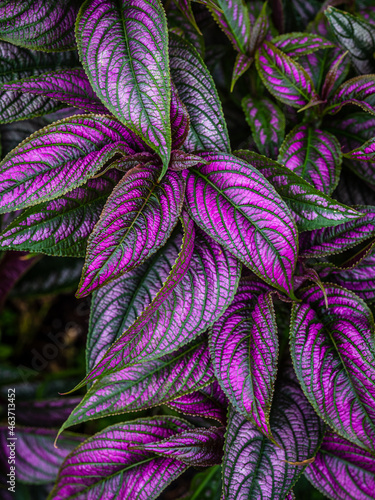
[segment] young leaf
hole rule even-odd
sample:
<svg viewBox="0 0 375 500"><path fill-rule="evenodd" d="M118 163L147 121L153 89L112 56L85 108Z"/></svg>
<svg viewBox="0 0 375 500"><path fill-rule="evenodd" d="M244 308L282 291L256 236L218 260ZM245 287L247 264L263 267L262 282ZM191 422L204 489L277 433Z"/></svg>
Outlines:
<svg viewBox="0 0 375 500"><path fill-rule="evenodd" d="M54 199L85 183L91 177L109 160L117 153L131 154L142 147L141 143L135 139L131 133L114 118L101 115L78 115L54 123L36 132L8 154L0 164L0 184L2 191L0 195L0 213L23 208Z"/></svg>
<svg viewBox="0 0 375 500"><path fill-rule="evenodd" d="M14 83L3 84L3 90L18 92L24 92L35 95L45 96L55 100L62 101L68 105L77 107L93 113L99 113L110 114L103 105L94 92L84 71L78 68L76 69L66 69L49 73L45 73L42 75L30 78L25 78Z"/></svg>
<svg viewBox="0 0 375 500"><path fill-rule="evenodd" d="M360 216L358 212L352 208L342 205L335 200L325 195L295 173L277 162L253 152L244 150L234 151L235 155L256 167L273 186L289 207L295 220L299 231L308 231L325 227L335 226L351 220L356 219Z"/></svg>
<svg viewBox="0 0 375 500"><path fill-rule="evenodd" d="M261 10L258 16L253 24L250 35L248 52L252 56L254 55L256 50L260 47L267 35L270 29L269 21L267 13L267 2L264 3Z"/></svg>
<svg viewBox="0 0 375 500"><path fill-rule="evenodd" d="M278 336L274 308L269 286L259 282L242 281L232 303L221 318L213 325L210 337L210 346L211 356L217 378L235 410L253 422L266 435L272 438L269 420L278 360Z"/></svg>
<svg viewBox="0 0 375 500"><path fill-rule="evenodd" d="M214 239L222 245L254 272L275 287L292 294L292 286L291 279L294 268L297 249L297 230L288 208L265 178L252 166L231 155L202 153L201 157L210 163L197 168L193 167L182 172L187 181L186 196L188 208L195 222Z"/></svg>
<svg viewBox="0 0 375 500"><path fill-rule="evenodd" d="M373 73L375 70L375 64L373 56L375 49L375 27L367 22L358 17L329 6L325 11L327 18L334 33L343 49L349 51L350 56L353 64L358 73L362 74Z"/></svg>
<svg viewBox="0 0 375 500"><path fill-rule="evenodd" d="M304 235L300 243L300 255L304 257L319 257L336 254L345 251L370 238L375 236L375 206L357 206L356 209L363 215L355 220L349 221L333 227L312 231Z"/></svg>
<svg viewBox="0 0 375 500"><path fill-rule="evenodd" d="M301 108L307 105L310 101L318 99L312 80L301 65L286 55L279 49L269 42L265 42L261 48L256 54L256 63L257 69L264 84L269 92L282 102L296 108Z"/></svg>
<svg viewBox="0 0 375 500"><path fill-rule="evenodd" d="M19 46L50 52L68 50L75 48L74 25L78 11L78 3L71 0L51 0L47 2L44 0L25 0L21 2L17 0L7 0L0 3L0 38Z"/></svg>
<svg viewBox="0 0 375 500"><path fill-rule="evenodd" d="M173 417L156 417L148 419L140 419L129 422L116 424L106 428L88 439L73 451L64 462L60 470L55 487L48 499L71 500L89 495L93 498L113 499L128 498L134 500L154 500L166 486L186 470L187 466L182 462L173 458L159 457L151 452L136 449L137 445L141 446L168 438L190 430L192 426L186 421Z"/></svg>
<svg viewBox="0 0 375 500"><path fill-rule="evenodd" d="M302 33L295 32L277 36L272 39L272 43L283 52L290 57L297 57L309 54L318 50L334 47L334 43L316 34Z"/></svg>
<svg viewBox="0 0 375 500"><path fill-rule="evenodd" d="M320 449L316 456L315 461L305 470L304 474L313 485L321 492L328 497L334 500L351 500L355 498L359 500L366 500L371 498L375 489L375 459L372 455L334 433L329 431L325 436Z"/></svg>
<svg viewBox="0 0 375 500"><path fill-rule="evenodd" d="M197 164L202 162L202 157L198 156L191 153L186 153L181 150L174 150L171 154L171 158L169 166L169 169L175 171L180 171L197 165Z"/></svg>
<svg viewBox="0 0 375 500"><path fill-rule="evenodd" d="M366 75L353 78L343 83L333 95L325 112L326 113L334 114L341 110L344 105L353 104L360 107L371 114L375 114L375 75Z"/></svg>
<svg viewBox="0 0 375 500"><path fill-rule="evenodd" d="M303 302L293 305L291 320L290 340L292 357L297 376L306 395L317 413L339 434L362 448L374 453L375 421L375 328L372 313L366 304L355 294L337 286L325 284L325 296L316 284L299 293Z"/></svg>
<svg viewBox="0 0 375 500"><path fill-rule="evenodd" d="M285 139L280 149L278 161L307 181L317 189L328 195L332 193L338 183L341 168L342 156L340 145L336 137L329 133L321 130L312 128L305 125L299 125L292 130Z"/></svg>
<svg viewBox="0 0 375 500"><path fill-rule="evenodd" d="M73 410L69 417L60 428L59 434L65 429L73 425L108 416L140 410L158 406L196 390L212 382L214 378L213 370L210 359L208 347L204 338L186 347L154 361L143 362L105 376L93 384L82 400Z"/></svg>
<svg viewBox="0 0 375 500"><path fill-rule="evenodd" d="M184 181L178 173L169 170L159 184L160 169L150 165L130 170L117 185L108 199L97 224L88 241L85 264L77 296L82 297L87 295L97 288L129 271L151 256L157 249L163 246L176 224L181 211L185 188Z"/></svg>
<svg viewBox="0 0 375 500"><path fill-rule="evenodd" d="M322 99L328 99L337 88L342 82L345 78L349 70L349 65L347 61L347 52L343 53L339 50L335 51L336 56L331 62L330 60L330 65L325 77L325 79L321 91L321 95Z"/></svg>
<svg viewBox="0 0 375 500"><path fill-rule="evenodd" d="M252 131L253 138L260 153L266 157L277 158L280 146L283 141L285 133L285 116L277 105L267 98L257 99L247 96L242 101L242 106L246 120Z"/></svg>
<svg viewBox="0 0 375 500"><path fill-rule="evenodd" d="M230 88L231 92L232 92L237 81L250 67L253 61L253 58L239 52L236 57L236 58L233 70L231 84Z"/></svg>
<svg viewBox="0 0 375 500"><path fill-rule="evenodd" d="M177 88L180 99L186 107L190 118L190 129L184 144L184 149L193 152L197 150L215 150L225 152L230 152L230 145L227 128L218 94L213 79L200 56L191 44L176 35L171 34L169 47L171 76Z"/></svg>
<svg viewBox="0 0 375 500"><path fill-rule="evenodd" d="M22 212L20 216L12 222L0 236L0 248L20 250L26 250L37 253L60 256L84 257L87 239L98 221L106 200L117 183L121 178L121 173L114 169L96 179L89 179L86 184L70 191L60 198L31 207Z"/></svg>
<svg viewBox="0 0 375 500"><path fill-rule="evenodd" d="M304 469L307 465L294 465L290 463L303 462L312 458L316 453L323 435L321 422L304 396L298 383L295 379L292 370L288 370L287 375L281 383L277 385L274 403L271 414L271 425L272 433L276 441L281 446L276 446L251 423L240 414L231 409L229 416L224 453L223 469L224 495L226 500L235 500L242 499L253 500L261 498L265 500L272 500L285 497Z"/></svg>
<svg viewBox="0 0 375 500"><path fill-rule="evenodd" d="M95 92L104 104L115 116L143 139L162 158L163 168L161 176L165 174L169 161L171 146L170 109L170 86L168 56L168 37L165 13L159 0L149 0L144 5L135 0L120 2L113 0L91 0L84 3L77 18L76 29L77 44L83 65Z"/></svg>

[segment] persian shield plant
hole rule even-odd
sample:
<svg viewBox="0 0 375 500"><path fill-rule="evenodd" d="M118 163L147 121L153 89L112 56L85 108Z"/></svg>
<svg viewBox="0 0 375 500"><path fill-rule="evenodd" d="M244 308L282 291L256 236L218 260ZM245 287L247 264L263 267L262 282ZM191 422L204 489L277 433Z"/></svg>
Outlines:
<svg viewBox="0 0 375 500"><path fill-rule="evenodd" d="M69 276L80 274L76 298L91 296L86 353L86 370L77 386L65 386L68 396L34 402L18 423L18 483L40 486L39 494L51 500L86 499L151 500L162 496L173 480L186 485L178 498L230 500L317 498L368 500L375 497L375 325L373 315L375 292L375 9L371 2L327 2L216 0L84 0L0 0L1 103L0 132L7 139L0 164L1 274L10 283L0 291L0 302L35 261L41 270L48 257L59 257ZM8 428L1 426L1 448L6 452ZM66 430L78 425L79 435Z"/></svg>

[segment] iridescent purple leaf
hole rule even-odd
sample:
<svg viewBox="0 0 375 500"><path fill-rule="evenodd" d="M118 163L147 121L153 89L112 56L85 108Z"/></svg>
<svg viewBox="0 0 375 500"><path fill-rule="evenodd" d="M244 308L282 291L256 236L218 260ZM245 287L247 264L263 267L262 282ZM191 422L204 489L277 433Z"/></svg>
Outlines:
<svg viewBox="0 0 375 500"><path fill-rule="evenodd" d="M267 13L267 2L264 3L260 12L253 24L250 35L248 52L252 57L255 53L255 52L263 42L267 36L267 35L270 30L269 19Z"/></svg>
<svg viewBox="0 0 375 500"><path fill-rule="evenodd" d="M309 127L306 125L299 125L292 130L285 139L279 152L278 161L313 185L317 189L328 195L331 194L337 185L341 169L342 157L340 145L336 137L325 131Z"/></svg>
<svg viewBox="0 0 375 500"><path fill-rule="evenodd" d="M319 257L337 254L353 247L369 238L374 237L375 233L375 206L357 206L356 209L364 215L354 220L343 223L334 227L325 228L309 232L303 236L300 246L300 255L304 257Z"/></svg>
<svg viewBox="0 0 375 500"><path fill-rule="evenodd" d="M362 74L373 73L375 70L375 64L373 56L375 49L375 27L358 17L330 6L324 11L327 17L331 28L343 49L348 50L353 64L358 73Z"/></svg>
<svg viewBox="0 0 375 500"><path fill-rule="evenodd" d="M88 498L88 494L92 499L101 498L107 500L123 499L142 500L154 500L169 483L185 471L188 467L182 462L173 458L159 457L151 452L136 449L137 445L141 446L168 438L190 430L192 426L186 421L173 417L157 417L149 419L140 419L129 422L116 424L106 428L88 439L73 451L64 462L60 470L55 487L51 494L51 500L67 500Z"/></svg>
<svg viewBox="0 0 375 500"><path fill-rule="evenodd" d="M227 249L255 273L277 288L292 294L291 278L294 269L297 250L297 232L294 221L286 205L281 199L272 186L255 168L231 155L203 153L200 155L210 164L191 168L182 172L187 181L186 196L188 209L195 221L203 230Z"/></svg>
<svg viewBox="0 0 375 500"><path fill-rule="evenodd" d="M375 490L375 460L374 456L337 435L332 432L327 432L314 462L305 470L304 474L313 485L321 492L325 495L334 500L367 500L371 499Z"/></svg>
<svg viewBox="0 0 375 500"><path fill-rule="evenodd" d="M4 90L0 90L0 123L4 124L20 120L24 120L41 116L57 111L66 107L63 103L55 101L47 97L41 96L37 96L30 94L26 94L19 92Z"/></svg>
<svg viewBox="0 0 375 500"><path fill-rule="evenodd" d="M9 293L27 270L37 262L38 258L31 256L24 252L15 252L11 251L1 256L0 265L0 309L1 309Z"/></svg>
<svg viewBox="0 0 375 500"><path fill-rule="evenodd" d="M59 449L55 449L53 444L56 436L56 431L51 429L47 429L27 427L16 427L14 435L17 439L13 439L8 433L8 427L0 426L0 463L8 473L10 465L6 462L9 456L9 450L8 446L13 442L15 443L16 454L17 480L27 484L48 484L55 481L57 474L62 463L66 456L78 445L82 442L85 437L77 434L65 433L60 439L60 444Z"/></svg>
<svg viewBox="0 0 375 500"><path fill-rule="evenodd" d="M210 336L210 346L211 356L217 378L235 410L253 422L265 434L272 438L269 421L274 385L277 373L278 357L278 336L274 308L269 286L260 282L242 281L233 302L227 309L222 317L213 325Z"/></svg>
<svg viewBox="0 0 375 500"><path fill-rule="evenodd" d="M137 0L118 2L114 0L91 0L84 3L79 13L76 25L77 44L83 65L95 92L109 110L121 121L136 133L154 150L160 155L163 163L162 175L166 171L169 161L171 146L170 109L170 86L168 56L168 39L167 24L164 10L159 0L149 0L145 3L141 3Z"/></svg>
<svg viewBox="0 0 375 500"><path fill-rule="evenodd" d="M238 53L236 57L235 63L233 69L230 91L232 92L237 81L250 67L253 61L253 58L248 56L248 55L240 53Z"/></svg>
<svg viewBox="0 0 375 500"><path fill-rule="evenodd" d="M333 95L325 111L327 113L334 114L338 112L344 105L353 104L360 107L371 114L375 114L375 75L366 75L364 76L359 76L346 81L341 85Z"/></svg>
<svg viewBox="0 0 375 500"><path fill-rule="evenodd" d="M299 231L308 231L325 227L334 226L350 220L356 219L360 216L358 212L352 208L341 204L316 189L294 172L277 162L253 152L244 150L234 151L234 154L256 167L273 186L289 207L297 224Z"/></svg>
<svg viewBox="0 0 375 500"><path fill-rule="evenodd" d="M312 80L302 66L269 42L265 42L261 48L256 54L256 65L261 78L268 91L282 102L293 107L298 108L306 106L310 101L318 99Z"/></svg>
<svg viewBox="0 0 375 500"><path fill-rule="evenodd" d="M228 403L228 401L225 395L217 381L214 381L213 383L205 387L169 402L167 405L173 409L186 415L197 416L204 418L209 418L217 420L225 425Z"/></svg>
<svg viewBox="0 0 375 500"><path fill-rule="evenodd" d="M190 120L188 112L185 106L180 99L175 85L171 81L171 103L170 116L172 139L172 149L175 150L179 149L184 143L189 132L190 126Z"/></svg>
<svg viewBox="0 0 375 500"><path fill-rule="evenodd" d="M285 116L277 105L267 98L257 99L247 96L242 101L242 107L247 121L252 131L253 138L260 153L265 156L271 158L277 158L280 146L283 141L285 133Z"/></svg>
<svg viewBox="0 0 375 500"><path fill-rule="evenodd" d="M80 401L81 397L61 398L55 399L51 399L32 401L17 401L17 424L39 427L54 427L62 425L74 408ZM56 432L54 434L55 437Z"/></svg>
<svg viewBox="0 0 375 500"><path fill-rule="evenodd" d="M82 400L74 409L62 426L59 433L71 426L87 421L107 416L145 409L160 405L199 389L212 382L214 378L208 347L205 339L201 339L173 353L153 361L144 362L118 371L110 375L106 375L95 383L91 387Z"/></svg>
<svg viewBox="0 0 375 500"><path fill-rule="evenodd" d="M61 101L69 105L84 109L88 112L110 114L103 105L94 92L84 71L78 68L76 69L66 69L49 73L45 73L39 76L23 79L17 82L3 85L3 89L8 91L21 92L36 95L45 96L55 100Z"/></svg>
<svg viewBox="0 0 375 500"><path fill-rule="evenodd" d="M232 409L229 416L224 452L223 471L224 492L225 500L272 500L285 497L301 474L305 466L292 464L313 458L317 451L323 435L322 423L306 399L294 375L290 369L282 382L278 384L275 393L275 399L271 414L271 425L272 433L276 441L281 446L277 446L259 431L257 427Z"/></svg>
<svg viewBox="0 0 375 500"><path fill-rule="evenodd" d="M66 193L63 197L34 206L24 210L20 216L12 222L0 236L0 248L23 250L50 255L80 257L84 257L87 240L99 219L106 200L117 183L121 178L121 173L114 169L96 179L90 179L86 184Z"/></svg>
<svg viewBox="0 0 375 500"><path fill-rule="evenodd" d="M304 55L306 55L318 50L334 47L334 43L318 35L306 33L293 32L278 36L272 39L272 43L279 49L290 57L298 57Z"/></svg>
<svg viewBox="0 0 375 500"><path fill-rule="evenodd" d="M226 152L230 152L230 146L227 128L218 94L213 80L205 64L193 46L178 36L171 34L169 47L171 76L177 88L180 98L186 107L190 118L190 129L184 147L187 151L206 150L216 150Z"/></svg>
<svg viewBox="0 0 375 500"><path fill-rule="evenodd" d="M148 443L142 446L138 446L137 449L155 453L160 456L177 459L189 466L200 467L206 467L221 464L223 452L224 438L225 427L212 427L208 428L198 428L184 432L157 442Z"/></svg>
<svg viewBox="0 0 375 500"><path fill-rule="evenodd" d="M26 207L56 198L83 184L99 170L109 160L117 153L132 154L142 146L124 126L114 118L101 115L78 115L50 125L36 132L8 154L0 164L0 184L2 191L0 197L0 213Z"/></svg>
<svg viewBox="0 0 375 500"><path fill-rule="evenodd" d="M130 170L120 181L110 195L105 205L99 220L90 236L87 246L86 260L77 297L82 297L136 267L149 257L166 242L178 220L182 207L185 189L185 184L180 174L169 170L159 183L160 169L150 165Z"/></svg>
<svg viewBox="0 0 375 500"><path fill-rule="evenodd" d="M171 152L171 158L169 168L174 171L180 171L190 167L195 166L199 163L202 163L202 157L198 156L191 153L186 153L181 150L175 150Z"/></svg>
<svg viewBox="0 0 375 500"><path fill-rule="evenodd" d="M297 376L306 395L317 413L339 434L362 448L374 453L375 449L375 328L372 314L368 306L355 294L343 288L333 285L325 284L325 297L317 284L299 293L303 302L293 305L290 336L292 357Z"/></svg>
<svg viewBox="0 0 375 500"><path fill-rule="evenodd" d="M77 16L79 3L69 0L51 0L47 2L44 0L28 0L20 2L17 0L7 0L0 3L0 38L16 45L50 52L68 50L75 47L74 24Z"/></svg>

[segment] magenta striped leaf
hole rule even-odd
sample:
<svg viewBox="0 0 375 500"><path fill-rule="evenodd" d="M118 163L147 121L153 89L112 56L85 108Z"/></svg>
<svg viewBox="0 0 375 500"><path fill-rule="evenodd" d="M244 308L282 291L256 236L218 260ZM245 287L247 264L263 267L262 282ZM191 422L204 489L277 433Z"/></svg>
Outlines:
<svg viewBox="0 0 375 500"><path fill-rule="evenodd" d="M210 346L211 356L217 378L235 410L250 420L265 434L272 439L272 435L269 423L269 418L278 363L278 336L274 308L269 286L259 282L247 281L242 281L234 299L221 318L213 325L210 337Z"/></svg>
<svg viewBox="0 0 375 500"><path fill-rule="evenodd" d="M181 36L194 46L198 53L204 58L205 52L205 43L204 38L200 31L190 22L182 12L180 8L174 4L178 3L180 7L182 4L187 3L191 4L191 0L174 0L168 7L168 24L170 32Z"/></svg>
<svg viewBox="0 0 375 500"><path fill-rule="evenodd" d="M199 34L201 34L199 27L197 26L191 4L191 0L174 0L175 3L180 11L188 22L196 29Z"/></svg>
<svg viewBox="0 0 375 500"><path fill-rule="evenodd" d="M353 78L343 83L332 96L328 105L325 111L327 113L334 114L341 110L344 105L352 104L360 107L371 114L375 114L375 75L365 75Z"/></svg>
<svg viewBox="0 0 375 500"><path fill-rule="evenodd" d="M256 167L273 186L289 207L297 224L299 231L308 231L325 227L335 226L357 218L361 215L352 208L341 204L314 188L313 186L298 175L281 164L251 151L240 150L233 152L239 157Z"/></svg>
<svg viewBox="0 0 375 500"><path fill-rule="evenodd" d="M285 139L280 149L278 161L313 185L317 189L328 195L332 193L338 183L341 168L342 156L340 145L337 139L331 133L303 125L299 125L292 130Z"/></svg>
<svg viewBox="0 0 375 500"><path fill-rule="evenodd" d="M271 427L273 435L279 445L277 446L261 433L258 428L240 414L231 409L226 434L226 443L224 449L223 474L223 488L225 500L273 500L277 498L284 499L306 466L292 465L296 462L302 462L315 456L323 436L323 430L321 422L306 399L290 368L275 390L275 402L271 414Z"/></svg>
<svg viewBox="0 0 375 500"><path fill-rule="evenodd" d="M312 80L302 66L285 54L279 49L269 42L265 42L256 55L256 63L258 71L263 82L269 92L282 102L296 108L301 108L307 105L310 101L318 99Z"/></svg>
<svg viewBox="0 0 375 500"><path fill-rule="evenodd" d="M359 147L349 152L344 154L344 157L354 161L358 161L375 162L375 137L374 137L367 141Z"/></svg>
<svg viewBox="0 0 375 500"><path fill-rule="evenodd" d="M195 166L199 163L202 163L202 157L198 156L191 153L186 153L181 150L175 150L171 152L171 158L169 168L174 171L180 171L190 167Z"/></svg>
<svg viewBox="0 0 375 500"><path fill-rule="evenodd" d="M306 395L317 413L339 434L362 448L374 453L375 417L375 328L372 314L368 306L354 293L334 285L324 284L326 298L316 284L300 293L301 303L293 305L290 336L292 357L297 376ZM325 298L329 302L326 310Z"/></svg>
<svg viewBox="0 0 375 500"><path fill-rule="evenodd" d="M84 3L79 13L76 25L77 44L83 65L95 92L107 108L121 121L141 137L161 157L163 164L162 175L166 170L169 162L171 146L170 109L170 88L168 54L168 35L165 13L159 0L149 0L144 5L135 0L120 2L113 0L92 0Z"/></svg>
<svg viewBox="0 0 375 500"><path fill-rule="evenodd" d="M239 52L236 57L235 63L234 64L231 83L230 89L232 92L237 81L250 67L253 61L253 58L248 56L247 54L242 54L244 53Z"/></svg>
<svg viewBox="0 0 375 500"><path fill-rule="evenodd" d="M285 132L285 116L277 105L267 98L257 99L247 96L242 101L242 107L245 114L245 118L251 129L253 138L260 153L265 156L271 158L277 158L279 150L284 138Z"/></svg>
<svg viewBox="0 0 375 500"><path fill-rule="evenodd" d="M226 152L230 152L230 146L227 128L218 94L213 79L202 59L192 45L185 40L175 35L171 34L169 47L171 76L177 88L179 96L186 108L190 118L190 129L184 144L184 149L193 152L197 150L214 150Z"/></svg>
<svg viewBox="0 0 375 500"><path fill-rule="evenodd" d="M294 221L286 205L265 178L252 166L231 155L202 153L202 158L210 162L206 165L191 168L182 172L187 181L186 196L188 208L195 222L208 234L222 245L254 272L275 287L292 294L291 278L294 269L297 250L297 232Z"/></svg>
<svg viewBox="0 0 375 500"><path fill-rule="evenodd" d="M314 462L305 470L304 474L313 485L321 492L329 498L336 500L351 500L354 498L358 500L368 500L372 497L375 490L375 460L374 456L332 432L327 432Z"/></svg>
<svg viewBox="0 0 375 500"><path fill-rule="evenodd" d="M86 497L101 498L108 500L122 499L143 500L154 500L167 485L185 471L187 467L184 463L173 458L159 457L152 452L145 451L137 448L153 442L160 441L192 429L192 425L181 419L170 417L156 417L148 419L140 419L129 422L116 424L106 428L88 439L73 451L64 462L51 495L54 500L69 500Z"/></svg>
<svg viewBox="0 0 375 500"><path fill-rule="evenodd" d="M306 33L293 32L277 36L272 39L272 43L283 52L290 57L297 57L309 54L318 50L334 47L334 43L319 35Z"/></svg>
<svg viewBox="0 0 375 500"><path fill-rule="evenodd" d="M112 170L97 179L89 179L86 184L68 192L60 198L37 205L24 210L20 216L12 222L0 236L0 248L6 249L25 250L37 253L60 256L84 257L87 240L99 219L106 200L117 183L121 178L121 173L116 170Z"/></svg>
<svg viewBox="0 0 375 500"><path fill-rule="evenodd" d="M267 13L267 3L265 2L262 7L257 17L252 24L249 42L249 46L248 51L251 56L254 56L255 52L260 46L267 37L271 37L270 33L270 26L269 19Z"/></svg>
<svg viewBox="0 0 375 500"><path fill-rule="evenodd" d="M109 160L117 153L126 154L131 154L141 147L141 143L135 139L131 133L114 118L101 115L78 115L54 123L36 132L8 154L0 164L0 185L2 191L0 197L0 213L30 206L54 199L82 185L99 170Z"/></svg>

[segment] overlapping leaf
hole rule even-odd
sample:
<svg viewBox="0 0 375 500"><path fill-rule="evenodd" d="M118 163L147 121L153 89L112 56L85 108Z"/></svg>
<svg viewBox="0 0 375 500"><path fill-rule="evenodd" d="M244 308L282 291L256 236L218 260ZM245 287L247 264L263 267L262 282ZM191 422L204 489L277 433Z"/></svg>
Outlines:
<svg viewBox="0 0 375 500"><path fill-rule="evenodd" d="M351 500L354 498L360 500L367 500L371 498L375 489L375 458L370 454L332 432L327 432L314 462L306 470L304 474L315 487L325 495L334 500Z"/></svg>
<svg viewBox="0 0 375 500"><path fill-rule="evenodd" d="M375 332L373 316L367 305L355 294L338 286L324 284L326 298L317 284L299 293L303 303L293 305L291 321L291 352L297 376L306 395L316 411L338 434L370 452L374 452L375 420ZM324 305L327 299L328 308Z"/></svg>
<svg viewBox="0 0 375 500"><path fill-rule="evenodd" d="M371 114L375 114L375 75L366 75L353 78L343 83L332 96L328 106L325 111L333 114L337 113L344 105L353 104L360 107Z"/></svg>
<svg viewBox="0 0 375 500"><path fill-rule="evenodd" d="M316 34L302 33L294 32L296 33L289 33L272 38L272 43L279 49L290 57L297 57L309 54L315 51L322 49L334 47L334 44L330 41Z"/></svg>
<svg viewBox="0 0 375 500"><path fill-rule="evenodd" d="M192 45L178 36L171 34L169 47L171 76L177 88L180 98L186 107L190 118L190 129L184 147L187 151L206 150L214 150L226 152L230 152L230 146L227 128L219 98L213 80L202 59Z"/></svg>
<svg viewBox="0 0 375 500"><path fill-rule="evenodd" d="M77 44L83 65L95 92L105 105L114 115L135 132L154 150L160 155L163 163L163 175L168 167L171 147L170 110L170 87L168 57L168 38L165 14L159 0L149 0L144 5L135 0L120 2L113 0L93 0L83 4L78 17L76 27Z"/></svg>
<svg viewBox="0 0 375 500"><path fill-rule="evenodd" d="M42 202L54 199L83 184L99 170L109 160L118 152L129 155L142 146L115 118L102 115L78 115L55 123L38 131L20 144L17 148L10 152L0 164L0 184L1 188L0 203L0 213L27 207Z"/></svg>
<svg viewBox="0 0 375 500"><path fill-rule="evenodd" d="M335 226L344 222L359 218L359 214L356 210L342 205L335 200L325 195L316 189L310 184L294 172L277 162L253 152L244 150L235 151L236 156L241 158L256 167L273 186L289 207L296 221L297 226L300 231L307 231L324 227Z"/></svg>
<svg viewBox="0 0 375 500"><path fill-rule="evenodd" d="M342 156L340 145L337 139L333 135L328 132L302 125L294 128L288 135L282 145L278 157L278 161L312 184L314 187L328 195L332 193L337 184L339 179Z"/></svg>
<svg viewBox="0 0 375 500"><path fill-rule="evenodd" d="M180 99L175 86L172 81L171 94L171 104L170 115L172 138L172 149L176 150L180 148L185 141L189 131L190 127L190 120L189 115L185 106Z"/></svg>
<svg viewBox="0 0 375 500"><path fill-rule="evenodd" d="M129 171L117 185L108 199L98 222L88 241L85 266L83 270L78 296L85 296L97 288L129 271L140 264L165 243L177 222L182 206L185 187L183 180L178 173L169 170L159 184L160 169L150 165L140 168L135 168Z"/></svg>
<svg viewBox="0 0 375 500"><path fill-rule="evenodd" d="M270 24L269 19L267 13L267 3L265 1L259 14L255 20L251 29L248 52L252 57L255 52L262 43L267 36L272 37L269 33L270 29Z"/></svg>
<svg viewBox="0 0 375 500"><path fill-rule="evenodd" d="M187 181L186 196L188 208L196 223L213 238L221 244L253 271L272 285L287 292L292 293L291 277L294 269L297 247L297 233L294 222L288 208L265 178L252 166L231 155L202 153L202 158L210 162L206 165L191 168L182 172Z"/></svg>
<svg viewBox="0 0 375 500"><path fill-rule="evenodd" d="M277 373L278 353L278 338L275 314L269 286L259 282L242 281L233 302L227 309L222 317L213 325L210 337L210 346L211 356L217 378L235 410L254 422L264 434L271 436L271 431L269 425L269 415L272 401L274 385Z"/></svg>
<svg viewBox="0 0 375 500"><path fill-rule="evenodd" d="M137 445L141 447L149 443L160 441L189 430L193 427L185 421L171 417L156 417L151 419L141 419L108 427L88 439L73 451L65 461L60 470L55 487L51 494L50 499L68 500L89 495L93 498L104 498L108 500L114 500L118 498L131 498L135 500L154 500L166 486L186 470L187 466L182 462L173 458L159 457L151 452L136 449Z"/></svg>
<svg viewBox="0 0 375 500"><path fill-rule="evenodd" d="M302 66L285 54L279 49L269 42L265 42L256 55L256 63L258 71L264 84L269 92L282 102L296 108L301 108L306 105L312 100L318 99L311 79Z"/></svg>
<svg viewBox="0 0 375 500"><path fill-rule="evenodd" d="M323 435L321 422L304 396L298 383L289 369L283 382L276 388L274 406L271 413L271 426L273 435L280 446L276 446L251 423L240 414L231 409L228 424L224 451L223 472L223 492L226 500L245 500L285 498L294 483L302 472L305 467L291 464L311 459L316 453Z"/></svg>
<svg viewBox="0 0 375 500"><path fill-rule="evenodd" d="M283 141L285 132L285 116L277 105L267 98L257 99L247 96L242 101L242 106L247 122L251 128L254 140L260 153L266 157L277 158L280 146Z"/></svg>

